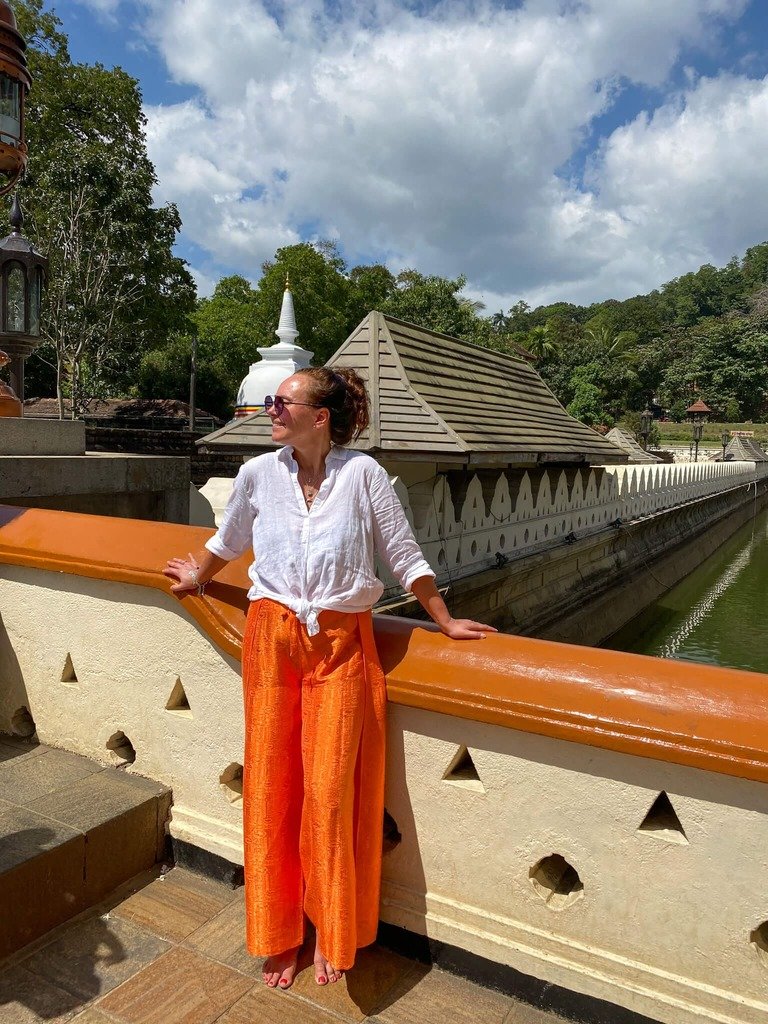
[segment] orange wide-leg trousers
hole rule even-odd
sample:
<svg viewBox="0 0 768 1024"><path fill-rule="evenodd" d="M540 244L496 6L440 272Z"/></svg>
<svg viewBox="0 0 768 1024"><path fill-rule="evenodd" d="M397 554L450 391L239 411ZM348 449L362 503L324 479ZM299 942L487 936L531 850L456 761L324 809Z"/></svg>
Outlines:
<svg viewBox="0 0 768 1024"><path fill-rule="evenodd" d="M294 612L274 601L259 598L249 609L243 648L245 747L243 782L244 849L247 949L254 955L274 955L303 943L305 914L316 927L320 949L336 969L352 968L358 948L374 942L378 926L383 822L386 693L384 678L376 653L370 612L359 614L324 611L319 614L320 634L310 638Z"/></svg>

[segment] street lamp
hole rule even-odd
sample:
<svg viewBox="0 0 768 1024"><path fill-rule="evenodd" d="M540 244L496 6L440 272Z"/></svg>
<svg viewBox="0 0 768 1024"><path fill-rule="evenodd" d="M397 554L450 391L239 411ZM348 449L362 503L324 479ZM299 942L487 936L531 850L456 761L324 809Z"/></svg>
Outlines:
<svg viewBox="0 0 768 1024"><path fill-rule="evenodd" d="M25 57L26 43L17 29L15 17L8 2L0 0L0 197L11 191L25 170L27 163L27 147L25 139L25 101L31 85L31 78Z"/></svg>
<svg viewBox="0 0 768 1024"><path fill-rule="evenodd" d="M694 450L693 461L697 463L698 459L699 444L702 438L703 430L703 425L707 417L712 411L700 398L686 409L686 414L689 420L692 424L693 448Z"/></svg>
<svg viewBox="0 0 768 1024"><path fill-rule="evenodd" d="M652 411L649 408L647 402L644 410L641 414L641 422L640 433L643 440L643 447L647 452L648 444L648 439L650 435L653 417Z"/></svg>
<svg viewBox="0 0 768 1024"><path fill-rule="evenodd" d="M7 351L0 350L0 368L11 363L11 388L0 381L0 416L21 416L23 409L23 360L39 343L41 292L46 261L20 235L22 219L20 207L15 199L12 215L13 233L0 243L0 305L0 338ZM17 30L15 17L7 0L0 0L0 196L4 196L14 188L27 166L27 147L25 139L25 102L32 83L25 56L26 42Z"/></svg>
<svg viewBox="0 0 768 1024"><path fill-rule="evenodd" d="M726 448L730 440L730 432L726 430L722 434L721 439L723 450L723 461L725 461L726 453Z"/></svg>
<svg viewBox="0 0 768 1024"><path fill-rule="evenodd" d="M0 241L0 346L11 358L11 385L23 404L24 398L24 361L41 344L40 327L41 300L48 262L21 233L23 218L18 196L14 196L10 220L12 232Z"/></svg>

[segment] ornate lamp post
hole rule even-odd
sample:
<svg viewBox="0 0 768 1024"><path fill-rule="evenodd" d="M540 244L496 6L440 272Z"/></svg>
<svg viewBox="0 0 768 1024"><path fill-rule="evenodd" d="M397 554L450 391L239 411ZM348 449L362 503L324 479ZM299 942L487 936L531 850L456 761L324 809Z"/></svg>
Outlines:
<svg viewBox="0 0 768 1024"><path fill-rule="evenodd" d="M32 84L25 56L26 42L17 30L15 18L8 2L0 0L0 197L11 191L25 170L27 163L27 148L25 138L25 100Z"/></svg>
<svg viewBox="0 0 768 1024"><path fill-rule="evenodd" d="M11 216L12 233L0 241L0 345L11 358L11 385L22 402L24 398L24 360L40 345L40 311L42 294L48 262L21 233L23 217L18 197L14 196Z"/></svg>
<svg viewBox="0 0 768 1024"><path fill-rule="evenodd" d="M644 410L641 414L641 422L640 433L643 440L643 447L647 452L648 444L648 439L650 435L653 417L652 411L649 408L647 402Z"/></svg>
<svg viewBox="0 0 768 1024"><path fill-rule="evenodd" d="M4 344L6 351L0 351L0 368L11 362L11 388L0 384L0 415L21 416L23 407L23 360L39 345L41 292L47 262L21 235L22 218L20 206L15 198L11 218L13 233L0 242L0 343ZM0 196L5 195L14 188L27 166L27 148L25 138L25 100L32 84L25 56L26 42L17 30L14 14L6 0L0 0ZM20 397L20 402L13 393L14 386Z"/></svg>
<svg viewBox="0 0 768 1024"><path fill-rule="evenodd" d="M707 417L712 411L700 398L686 410L686 414L692 426L694 456L693 461L697 463L698 457L699 446L703 433L703 425Z"/></svg>

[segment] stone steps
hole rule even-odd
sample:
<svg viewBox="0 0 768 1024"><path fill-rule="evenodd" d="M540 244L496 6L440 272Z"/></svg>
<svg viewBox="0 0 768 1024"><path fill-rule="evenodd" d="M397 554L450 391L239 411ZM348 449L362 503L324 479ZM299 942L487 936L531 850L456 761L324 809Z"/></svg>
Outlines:
<svg viewBox="0 0 768 1024"><path fill-rule="evenodd" d="M93 905L125 881L162 859L165 847L165 826L171 802L171 791L160 784L64 751L0 734L0 906L3 910L0 932L0 958L5 957Z"/></svg>

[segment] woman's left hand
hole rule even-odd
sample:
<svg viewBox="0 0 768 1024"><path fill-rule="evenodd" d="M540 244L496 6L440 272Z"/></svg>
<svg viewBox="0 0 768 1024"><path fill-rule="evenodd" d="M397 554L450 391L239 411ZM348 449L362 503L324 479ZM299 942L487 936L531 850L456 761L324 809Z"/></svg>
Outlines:
<svg viewBox="0 0 768 1024"><path fill-rule="evenodd" d="M492 626L467 619L459 619L451 618L445 623L440 625L441 631L447 636L455 640L470 639L480 639L485 638L487 632L499 632L496 628Z"/></svg>

